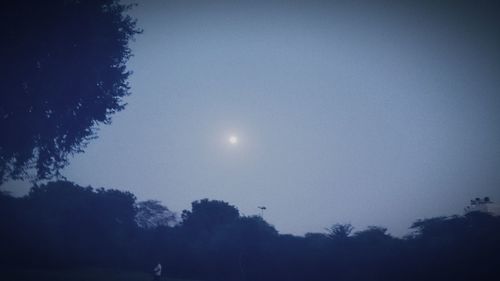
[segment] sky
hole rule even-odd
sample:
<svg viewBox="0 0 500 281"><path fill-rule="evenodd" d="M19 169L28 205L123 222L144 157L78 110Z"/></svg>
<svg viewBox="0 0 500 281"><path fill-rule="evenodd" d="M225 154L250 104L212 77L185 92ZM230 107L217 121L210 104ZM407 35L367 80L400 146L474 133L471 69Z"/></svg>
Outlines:
<svg viewBox="0 0 500 281"><path fill-rule="evenodd" d="M267 206L263 217L281 233L302 235L308 232L322 232L334 223L352 223L357 231L371 225L386 226L393 235L401 236L410 233L408 227L416 220L435 216L461 214L471 198L487 196L500 203L500 76L500 23L495 17L499 10L486 2L431 1L156 1L142 1L130 12L144 31L131 45L133 55L128 64L132 95L126 98L127 108L113 116L113 124L99 127L98 138L91 142L84 153L74 156L62 175L80 185L132 191L140 200L157 199L177 213L189 208L192 201L204 198L223 200L235 205L243 215L260 214L259 206ZM11 182L2 187L18 195L25 193L30 183ZM231 135L238 136L238 144L228 142Z"/></svg>

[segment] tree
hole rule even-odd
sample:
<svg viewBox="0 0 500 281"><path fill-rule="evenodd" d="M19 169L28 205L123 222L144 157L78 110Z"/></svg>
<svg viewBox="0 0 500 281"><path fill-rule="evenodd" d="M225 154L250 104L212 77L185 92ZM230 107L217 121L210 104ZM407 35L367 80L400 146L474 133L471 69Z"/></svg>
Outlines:
<svg viewBox="0 0 500 281"><path fill-rule="evenodd" d="M350 224L335 224L329 228L327 228L328 233L328 237L332 239L344 239L348 237L351 233L353 229L352 225Z"/></svg>
<svg viewBox="0 0 500 281"><path fill-rule="evenodd" d="M125 108L123 98L131 92L127 80L130 74L125 64L132 54L128 42L140 31L136 27L136 21L124 13L132 6L120 4L118 0L59 0L47 1L25 0L4 3L0 12L0 22L3 40L0 56L0 134L0 184L8 179L29 179L36 180L53 178L68 162L68 158L71 154L82 152L88 142L96 136L97 125L102 124L110 124L111 115Z"/></svg>
<svg viewBox="0 0 500 281"><path fill-rule="evenodd" d="M239 219L239 212L237 208L223 201L204 199L192 202L192 210L190 211L184 210L182 214L182 225L190 231L199 232L209 232L218 227L232 223Z"/></svg>
<svg viewBox="0 0 500 281"><path fill-rule="evenodd" d="M140 201L136 205L137 212L135 218L137 225L142 228L154 228L160 226L170 226L176 223L176 215L165 206L162 205L159 201L155 200Z"/></svg>
<svg viewBox="0 0 500 281"><path fill-rule="evenodd" d="M381 241L387 239L391 239L392 237L388 234L387 233L387 228L378 226L368 226L368 228L362 231L359 231L354 234L355 238L359 240L366 240L371 242L369 243L376 241Z"/></svg>
<svg viewBox="0 0 500 281"><path fill-rule="evenodd" d="M133 247L138 229L134 221L135 211L135 196L128 192L110 189L83 187L67 181L58 181L32 187L28 195L18 199L11 199L5 207L0 208L5 216L0 219L0 228L9 232L0 233L0 238L7 239L8 244L0 245L8 257L22 263L41 266L79 264L91 263L95 265L115 265L134 258L135 252Z"/></svg>

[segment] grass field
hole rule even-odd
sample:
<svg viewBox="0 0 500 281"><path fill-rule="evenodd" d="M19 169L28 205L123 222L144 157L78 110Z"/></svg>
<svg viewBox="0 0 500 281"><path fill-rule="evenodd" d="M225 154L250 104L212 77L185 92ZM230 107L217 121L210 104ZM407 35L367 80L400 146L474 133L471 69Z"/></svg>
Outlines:
<svg viewBox="0 0 500 281"><path fill-rule="evenodd" d="M0 280L5 281L153 281L153 275L141 272L127 271L103 268L86 268L62 270L51 270L29 269L17 269L7 268L9 269L2 268L0 271ZM189 281L178 279L162 278L162 281Z"/></svg>

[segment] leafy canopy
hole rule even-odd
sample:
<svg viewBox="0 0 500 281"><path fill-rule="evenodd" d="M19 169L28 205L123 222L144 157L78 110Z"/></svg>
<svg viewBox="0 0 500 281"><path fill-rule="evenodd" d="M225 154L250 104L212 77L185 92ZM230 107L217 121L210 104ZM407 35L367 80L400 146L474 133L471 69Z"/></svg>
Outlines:
<svg viewBox="0 0 500 281"><path fill-rule="evenodd" d="M125 65L132 54L128 44L135 34L141 32L136 27L136 21L124 13L132 6L120 4L118 0L53 0L49 1L23 0L4 3L0 12L0 23L3 40L0 56L0 135L0 184L7 179L29 179L34 180L47 179L59 174L60 169L67 165L69 156L75 153L82 152L88 142L95 137L98 124L111 122L111 115L123 109L125 105L123 98L128 95L130 90L127 80L130 74Z"/></svg>

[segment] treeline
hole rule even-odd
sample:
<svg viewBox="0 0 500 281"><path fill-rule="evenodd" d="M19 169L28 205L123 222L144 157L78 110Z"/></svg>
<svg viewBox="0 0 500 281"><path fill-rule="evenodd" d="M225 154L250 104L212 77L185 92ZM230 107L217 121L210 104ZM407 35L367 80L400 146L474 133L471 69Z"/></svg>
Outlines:
<svg viewBox="0 0 500 281"><path fill-rule="evenodd" d="M135 196L129 192L81 187L70 182L60 181L33 187L27 196L16 198L4 194L0 194L0 267L43 268L66 268L88 266L123 268L150 271L156 263L162 262L166 276L203 280L311 280L484 280L500 274L500 218L483 213L471 213L464 216L440 217L417 221L412 225L413 233L403 238L392 237L383 227L373 227L357 232L348 224L335 224L322 233L308 233L304 237L279 234L275 228L258 216L241 216L237 208L225 202L205 199L193 202L191 210L183 211L179 218L157 201L137 202Z"/></svg>

